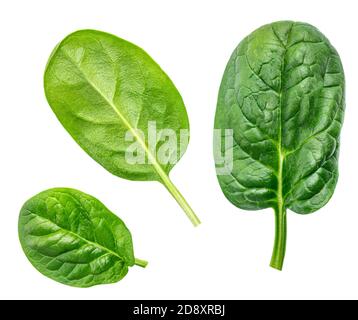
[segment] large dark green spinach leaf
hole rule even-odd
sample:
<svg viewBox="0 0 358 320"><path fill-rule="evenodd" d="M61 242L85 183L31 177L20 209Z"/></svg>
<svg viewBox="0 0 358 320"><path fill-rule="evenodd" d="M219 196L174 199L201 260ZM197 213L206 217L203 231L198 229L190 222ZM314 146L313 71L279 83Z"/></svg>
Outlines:
<svg viewBox="0 0 358 320"><path fill-rule="evenodd" d="M232 130L233 137L231 170L218 174L219 183L225 195L233 204L242 209L255 210L271 207L275 209L276 223L276 236L271 266L278 269L282 268L286 245L286 208L300 214L312 213L326 204L332 196L337 182L338 174L339 137L344 113L344 73L339 56L326 37L314 27L305 23L285 22L277 22L260 28L244 39L235 50L230 59L224 74L219 94L215 123L215 128L222 129L220 157L227 151L224 141L226 133L225 129Z"/></svg>
<svg viewBox="0 0 358 320"><path fill-rule="evenodd" d="M189 130L189 123L185 106L179 93L170 79L148 54L135 45L113 35L93 30L82 30L69 35L56 47L50 58L45 71L44 84L47 100L61 123L81 147L94 159L110 172L125 179L146 181L155 180L161 182L178 202L194 225L201 223L188 204L168 176L176 161L170 161L170 154L167 163L158 160L158 153L167 141L159 138L154 148L148 144L150 123L155 123L157 133L169 129L175 134L177 150L167 150L168 153L173 153L174 159L179 160L185 150L188 140L180 139L183 128ZM134 142L125 138L128 131L146 155L146 163L131 163L126 158L126 152Z"/></svg>
<svg viewBox="0 0 358 320"><path fill-rule="evenodd" d="M64 284L79 287L88 287L100 284L114 283L122 279L128 273L128 268L136 264L145 268L147 262L134 258L131 234L122 221L112 213L99 201L93 197L76 190L64 188L57 188L45 191L37 195L26 202L21 210L19 220L19 236L22 247L27 257L36 269L46 276Z"/></svg>

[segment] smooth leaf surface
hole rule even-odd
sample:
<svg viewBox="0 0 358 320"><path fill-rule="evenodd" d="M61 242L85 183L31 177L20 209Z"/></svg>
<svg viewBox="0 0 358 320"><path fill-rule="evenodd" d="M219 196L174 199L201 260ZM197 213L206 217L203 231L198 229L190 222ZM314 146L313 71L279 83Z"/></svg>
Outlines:
<svg viewBox="0 0 358 320"><path fill-rule="evenodd" d="M243 209L254 210L272 207L276 213L276 239L271 265L281 270L285 253L286 235L286 208L300 214L312 213L325 205L333 194L338 178L338 165L339 139L344 113L344 94L345 88L343 68L339 56L326 37L313 26L303 23L284 21L263 26L244 39L235 50L230 59L224 74L219 94L215 123L215 129L233 129L233 147L232 172L217 177L225 196L236 206ZM222 155L227 151L223 142L221 148ZM222 141L226 134L222 130Z"/></svg>
<svg viewBox="0 0 358 320"><path fill-rule="evenodd" d="M27 257L36 269L45 275L64 284L80 287L89 287L94 285L112 283L119 281L127 274L129 268L137 262L134 257L131 234L122 221L112 213L99 201L93 197L76 190L64 188L57 188L45 191L28 200L21 209L19 220L19 236L22 247ZM140 260L137 265L141 265Z"/></svg>
<svg viewBox="0 0 358 320"><path fill-rule="evenodd" d="M181 96L169 78L147 53L135 45L113 35L93 30L81 30L67 36L55 49L50 58L45 71L44 84L47 100L61 123L81 147L95 160L110 172L124 179L149 181L154 180L162 182L169 191L183 208L193 223L197 225L199 221L185 200L167 176L175 163L159 161L158 152L166 139L159 139L153 149L149 144L149 124L155 122L157 132L168 129L175 133L177 147L169 150L178 161L182 155L188 142L180 140L180 132L184 129L189 130L189 123L186 110ZM146 163L129 163L126 158L126 152L134 142L125 138L129 132L146 156Z"/></svg>

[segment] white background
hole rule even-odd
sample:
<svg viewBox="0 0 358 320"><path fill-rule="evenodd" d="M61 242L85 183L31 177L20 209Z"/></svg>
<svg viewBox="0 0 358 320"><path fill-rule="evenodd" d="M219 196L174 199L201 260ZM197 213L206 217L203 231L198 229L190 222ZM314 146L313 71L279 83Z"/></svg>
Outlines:
<svg viewBox="0 0 358 320"><path fill-rule="evenodd" d="M1 1L0 8L0 135L1 139L0 162L0 298L42 299L273 299L358 298L358 222L357 193L358 169L357 164L358 108L357 9L354 1L305 0L293 1L207 1L104 0L18 1ZM305 217L289 212L287 254L283 273L269 268L274 235L274 218L272 210L246 212L231 205L222 194L216 179L212 155L212 129L218 89L227 60L238 43L248 34L262 25L277 20L298 20L314 24L329 38L340 54L345 68L347 84L347 105L342 137L339 184L331 201L317 213ZM191 141L186 154L173 170L171 176L203 222L199 228L193 228L177 204L160 184L153 182L131 182L112 176L88 156L63 129L46 102L43 91L43 71L49 55L56 44L69 33L82 28L98 29L115 34L144 48L170 76L184 98L191 123ZM76 188L95 196L125 221L133 236L136 256L150 261L146 270L133 266L124 280L116 284L83 289L71 288L55 282L38 273L27 260L20 247L17 235L18 213L24 201L42 190L60 186Z"/></svg>

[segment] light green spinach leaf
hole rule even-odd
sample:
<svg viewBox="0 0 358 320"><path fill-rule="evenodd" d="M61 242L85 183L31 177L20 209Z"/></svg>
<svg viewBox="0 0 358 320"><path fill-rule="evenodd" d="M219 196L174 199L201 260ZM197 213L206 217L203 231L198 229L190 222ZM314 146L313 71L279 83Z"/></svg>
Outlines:
<svg viewBox="0 0 358 320"><path fill-rule="evenodd" d="M229 61L224 74L219 93L215 123L215 128L221 129L220 147L215 159L222 158L226 152L232 152L231 162L227 167L231 169L218 173L218 179L225 196L237 207L249 210L257 210L271 207L275 210L276 224L276 234L271 266L281 271L286 247L286 208L300 214L309 214L323 207L332 196L338 179L339 138L343 119L345 100L345 84L343 68L339 56L326 37L313 26L303 23L284 21L263 26L244 39L235 50ZM224 144L231 131L232 143Z"/></svg>
<svg viewBox="0 0 358 320"><path fill-rule="evenodd" d="M67 285L79 287L88 287L100 284L105 284L117 282L127 274L128 268L136 264L142 267L146 266L147 262L134 258L131 234L122 221L112 213L99 201L93 197L76 190L64 188L57 188L45 191L28 200L21 209L19 220L19 236L22 247L27 257L36 269L49 278Z"/></svg>
<svg viewBox="0 0 358 320"><path fill-rule="evenodd" d="M147 53L135 45L113 35L93 30L81 30L67 36L55 49L51 55L45 71L44 82L46 97L52 109L64 127L82 148L95 160L114 175L130 180L159 181L165 186L183 209L194 225L198 225L200 221L181 194L169 178L169 172L184 153L189 139L184 137L183 130L189 133L189 121L183 101L177 89L169 78ZM127 152L133 145L134 140L137 145L137 153L143 152L146 161L129 161L126 157ZM151 126L162 136L154 138L154 146L149 144ZM169 130L174 133L168 142L165 132ZM168 155L160 159L158 154Z"/></svg>

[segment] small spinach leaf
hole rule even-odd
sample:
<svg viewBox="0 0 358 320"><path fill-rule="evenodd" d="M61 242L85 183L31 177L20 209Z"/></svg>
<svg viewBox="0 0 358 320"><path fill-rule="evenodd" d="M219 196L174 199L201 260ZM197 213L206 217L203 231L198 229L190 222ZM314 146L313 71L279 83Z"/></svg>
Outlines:
<svg viewBox="0 0 358 320"><path fill-rule="evenodd" d="M219 93L215 123L215 128L221 129L221 150L216 154L222 157L227 150L224 142L226 129L232 130L233 136L231 171L224 174L218 174L218 179L225 196L236 206L243 209L254 210L272 207L275 211L276 223L276 235L271 267L282 269L286 246L286 208L300 214L309 214L323 207L332 196L337 182L338 170L339 139L343 119L345 100L345 84L343 68L338 54L324 35L313 26L303 23L284 21L263 26L244 39L235 50L229 61L224 74Z"/></svg>
<svg viewBox="0 0 358 320"><path fill-rule="evenodd" d="M135 45L113 35L93 30L81 30L67 36L55 49L49 58L44 77L44 86L47 99L52 109L64 127L82 148L95 160L114 175L130 180L159 181L166 187L182 208L195 226L201 223L193 211L168 176L170 171L183 154L188 143L188 139L182 139L181 132L185 129L189 134L189 121L183 101L177 89L169 78L147 53ZM155 141L154 147L149 145L151 123L155 123L156 131L161 132L168 130L174 133L174 145L166 145L166 140ZM133 144L133 140L125 138L129 132L147 158L145 163L131 163L126 158L126 153ZM166 147L167 161L158 158L158 153Z"/></svg>
<svg viewBox="0 0 358 320"><path fill-rule="evenodd" d="M147 263L134 257L131 234L122 221L112 213L99 201L93 197L76 190L64 188L55 188L43 192L35 196L26 202L21 210L19 220L19 238L23 249L27 257L36 269L49 278L67 285L79 287L88 287L100 284L105 284L117 282L127 274L128 268L134 265L145 267Z"/></svg>

